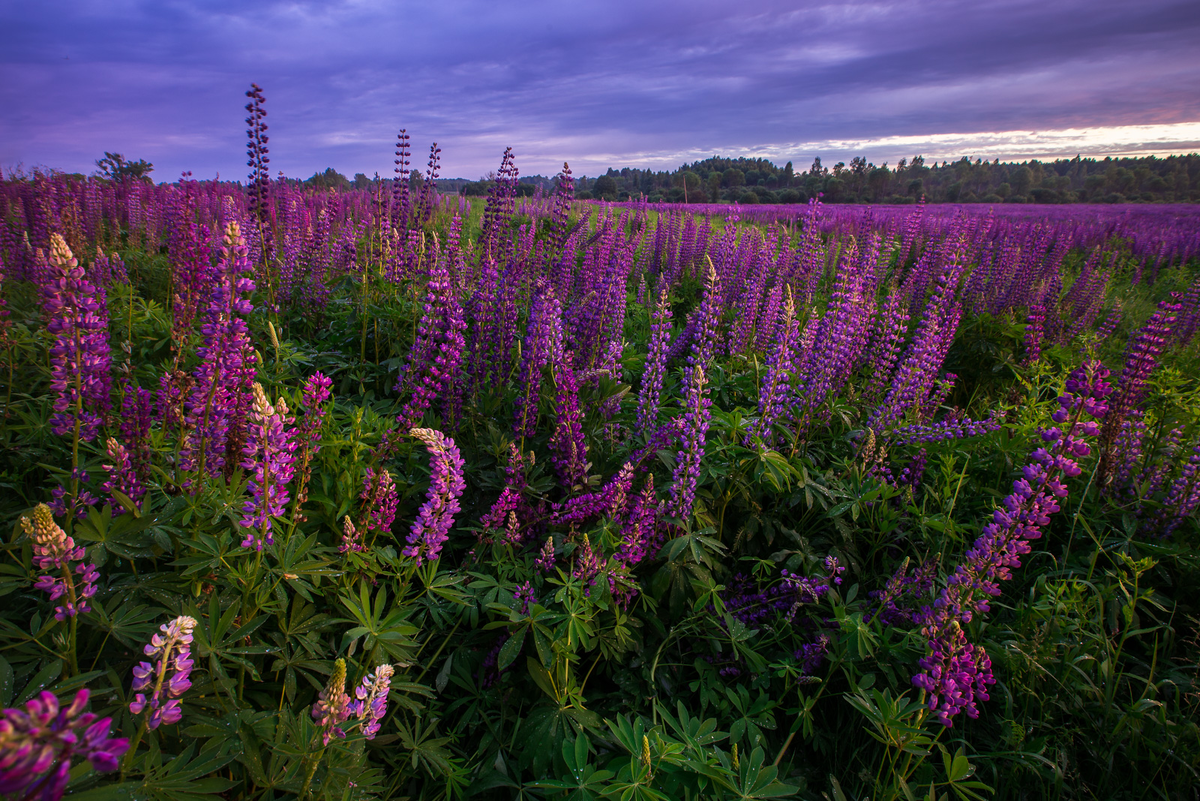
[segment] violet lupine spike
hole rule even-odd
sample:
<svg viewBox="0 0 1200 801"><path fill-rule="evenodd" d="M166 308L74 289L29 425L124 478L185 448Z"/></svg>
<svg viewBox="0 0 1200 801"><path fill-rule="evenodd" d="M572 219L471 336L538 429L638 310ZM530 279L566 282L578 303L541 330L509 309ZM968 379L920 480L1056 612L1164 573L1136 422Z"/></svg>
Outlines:
<svg viewBox="0 0 1200 801"><path fill-rule="evenodd" d="M919 442L928 444L955 439L979 436L998 430L1003 426L1007 413L1003 410L993 410L989 417L983 420L974 420L953 415L944 420L926 425L916 424L895 429L888 436L889 447L902 446Z"/></svg>
<svg viewBox="0 0 1200 801"><path fill-rule="evenodd" d="M390 533L398 505L398 494L392 477L386 467L367 469L364 477L363 489L358 496L363 503L362 511L363 519L361 536L370 531L377 535Z"/></svg>
<svg viewBox="0 0 1200 801"><path fill-rule="evenodd" d="M328 410L327 403L331 397L332 380L318 371L307 379L303 388L301 404L305 412L304 416L294 430L293 437L300 455L296 460L296 470L299 474L293 509L293 517L297 524L307 519L301 510L308 497L308 489L312 466L312 457L320 451L321 429Z"/></svg>
<svg viewBox="0 0 1200 801"><path fill-rule="evenodd" d="M711 403L707 391L707 379L703 367L698 364L692 368L684 403L685 411L682 449L678 452L669 493L668 514L685 521L690 519L704 454L705 440L711 417Z"/></svg>
<svg viewBox="0 0 1200 801"><path fill-rule="evenodd" d="M103 491L108 493L114 517L121 514L124 507L114 493L120 492L137 504L145 494L145 490L126 448L114 438L109 437L106 442L106 450L112 463L102 465L108 477L102 486Z"/></svg>
<svg viewBox="0 0 1200 801"><path fill-rule="evenodd" d="M96 594L99 575L95 564L84 564L85 548L76 545L73 539L55 523L51 510L46 504L39 504L34 510L32 519L22 516L21 523L26 534L33 542L33 559L35 566L44 573L35 584L36 588L48 593L52 601L67 598L63 604L55 608L55 619L62 621L91 610L90 599Z"/></svg>
<svg viewBox="0 0 1200 801"><path fill-rule="evenodd" d="M1068 424L1066 433L1056 427L1041 430L1041 439L1049 448L1039 447L1013 486L1014 492L1007 497L952 575L932 607L924 608L920 620L929 650L920 661L922 672L913 677L913 684L929 694L928 708L947 727L961 711L973 718L978 715L977 701L988 701L987 687L995 682L985 650L969 644L961 627L990 609L989 598L1001 594L999 582L1011 578L1011 569L1021 566L1020 556L1030 552L1029 541L1041 537L1041 529L1059 509L1059 500L1068 494L1061 476L1078 476L1082 470L1072 457L1088 456L1090 448L1080 437L1098 435L1099 423L1080 420L1083 414L1100 419L1108 410L1104 400L1111 390L1106 382L1108 371L1099 361L1086 362L1069 377L1052 420L1058 424Z"/></svg>
<svg viewBox="0 0 1200 801"><path fill-rule="evenodd" d="M757 436L769 446L773 444L772 427L784 412L788 397L788 388L794 368L795 349L799 336L794 301L789 287L787 287L784 302L766 360L766 370L759 393L758 409L760 414L748 430L743 444L748 444Z"/></svg>
<svg viewBox="0 0 1200 801"><path fill-rule="evenodd" d="M548 573L554 569L556 561L554 542L553 536L549 536L539 550L535 565L540 572Z"/></svg>
<svg viewBox="0 0 1200 801"><path fill-rule="evenodd" d="M338 659L327 683L318 695L318 701L312 706L311 715L321 732L323 746L328 746L334 737L345 738L346 734L342 726L351 716L351 701L345 690L347 673L345 659Z"/></svg>
<svg viewBox="0 0 1200 801"><path fill-rule="evenodd" d="M430 267L423 314L410 359L404 374L397 381L394 388L396 392L411 391L412 395L397 417L397 425L402 429L410 428L418 423L435 398L445 395L452 386L459 369L465 347L463 332L466 328L461 307L444 259L435 256Z"/></svg>
<svg viewBox="0 0 1200 801"><path fill-rule="evenodd" d="M579 407L578 387L570 351L560 350L555 355L553 361L553 381L555 389L555 409L556 425L549 442L552 453L551 460L563 487L569 489L586 484L588 467L586 444L582 427L582 414Z"/></svg>
<svg viewBox="0 0 1200 801"><path fill-rule="evenodd" d="M0 795L15 799L39 799L43 801L59 801L69 784L73 758L87 760L96 772L113 772L119 768L119 760L129 748L128 738L109 738L112 727L111 718L83 712L89 697L89 689L79 689L70 705L63 706L53 693L44 691L26 703L24 708L6 708L0 715Z"/></svg>
<svg viewBox="0 0 1200 801"><path fill-rule="evenodd" d="M1194 514L1200 506L1200 441L1198 441L1187 462L1169 488L1163 501L1163 510L1158 514L1159 536L1164 537L1170 536L1186 518Z"/></svg>
<svg viewBox="0 0 1200 801"><path fill-rule="evenodd" d="M454 441L437 430L416 428L409 432L424 443L431 457L431 481L425 502L422 506L407 538L408 546L402 554L416 560L417 565L437 559L454 523L454 516L460 509L459 499L466 487L463 475L464 462Z"/></svg>
<svg viewBox="0 0 1200 801"><path fill-rule="evenodd" d="M44 310L48 317L47 331L55 337L50 350L51 376L50 386L55 398L51 423L53 432L59 436L78 434L80 441L91 442L96 438L104 415L110 407L111 357L108 340L108 318L104 288L91 284L62 236L54 232L50 238L49 278L43 289Z"/></svg>
<svg viewBox="0 0 1200 801"><path fill-rule="evenodd" d="M664 285L660 290L650 326L651 330L647 360L638 397L637 420L637 434L648 435L657 426L662 387L666 371L671 329L671 313L667 289Z"/></svg>
<svg viewBox="0 0 1200 801"><path fill-rule="evenodd" d="M191 687L190 676L194 664L190 652L196 620L189 616L178 616L168 624L163 624L144 648L145 655L152 658L153 662L143 661L133 669L134 680L131 689L135 695L129 710L136 716L148 710L146 725L151 730L178 722L182 718L181 697Z"/></svg>
<svg viewBox="0 0 1200 801"><path fill-rule="evenodd" d="M1028 366L1037 362L1040 356L1045 316L1045 310L1040 306L1034 305L1030 310L1027 318L1023 341L1024 353L1021 364Z"/></svg>
<svg viewBox="0 0 1200 801"><path fill-rule="evenodd" d="M371 740L377 735L387 711L387 703L391 680L395 670L390 664L383 664L363 678L362 682L355 690L355 699L349 703L349 713L360 720L361 730L366 739Z"/></svg>
<svg viewBox="0 0 1200 801"><path fill-rule="evenodd" d="M344 554L351 552L356 552L361 553L366 551L366 547L362 542L362 535L355 527L351 518L347 515L343 520L343 534L338 549L339 553Z"/></svg>
<svg viewBox="0 0 1200 801"><path fill-rule="evenodd" d="M243 504L243 516L239 523L248 530L241 546L260 550L273 543L273 518L284 515L289 498L288 485L294 473L294 452L297 446L290 425L295 419L289 416L286 401L281 397L273 407L269 402L261 385L255 382L252 386L254 398L248 442L244 450L243 468L253 472L248 484L252 496Z"/></svg>

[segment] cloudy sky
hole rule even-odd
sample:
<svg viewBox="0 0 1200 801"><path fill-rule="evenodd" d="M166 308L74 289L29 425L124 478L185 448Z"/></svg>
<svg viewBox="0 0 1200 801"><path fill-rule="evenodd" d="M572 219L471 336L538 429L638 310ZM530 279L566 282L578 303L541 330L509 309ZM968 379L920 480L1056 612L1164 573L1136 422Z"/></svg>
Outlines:
<svg viewBox="0 0 1200 801"><path fill-rule="evenodd" d="M433 140L443 148L443 176L475 178L497 166L504 146L513 146L521 174L554 174L566 159L577 174L594 174L610 166L673 167L712 154L761 156L805 170L816 155L828 164L862 154L878 164L921 153L929 160L967 156L1008 159L1062 156L1200 151L1200 1L1186 0L912 0L908 2L778 2L503 0L268 2L249 0L0 0L0 109L0 168L43 166L89 172L105 150L151 161L160 182L189 169L198 177L244 178L244 92L252 80L263 86L267 101L272 169L303 178L330 165L344 173L390 173L396 130L407 127L421 165Z"/></svg>

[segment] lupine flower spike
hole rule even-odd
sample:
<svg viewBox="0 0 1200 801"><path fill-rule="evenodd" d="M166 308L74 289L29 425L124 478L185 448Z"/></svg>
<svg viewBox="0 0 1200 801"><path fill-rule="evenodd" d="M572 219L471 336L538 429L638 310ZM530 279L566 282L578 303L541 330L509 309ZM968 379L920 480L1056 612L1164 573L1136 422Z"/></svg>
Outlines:
<svg viewBox="0 0 1200 801"><path fill-rule="evenodd" d="M190 676L193 666L190 649L197 620L189 616L178 616L168 624L163 624L144 649L145 656L154 658L153 662L142 661L133 671L134 679L132 686L135 696L129 710L137 716L149 709L146 720L147 728L153 730L162 725L172 725L182 718L181 697L191 687Z"/></svg>
<svg viewBox="0 0 1200 801"><path fill-rule="evenodd" d="M311 714L317 726L321 729L323 745L328 745L334 737L342 738L346 736L342 726L351 714L349 696L345 693L346 667L344 659L337 659L334 669L325 687L318 695L318 701L314 704Z"/></svg>
<svg viewBox="0 0 1200 801"><path fill-rule="evenodd" d="M416 559L418 566L426 561L436 560L453 524L455 515L460 510L459 499L465 489L463 474L464 463L454 441L438 431L430 429L414 428L410 433L423 441L431 457L431 481L426 500L422 506L407 538L408 546L404 551L404 555Z"/></svg>
<svg viewBox="0 0 1200 801"><path fill-rule="evenodd" d="M81 688L69 706L62 706L55 694L44 691L26 704L24 709L10 708L0 713L0 794L6 798L56 801L62 797L70 778L72 759L77 757L88 760L97 772L111 772L118 769L120 757L128 750L129 742L126 738L110 738L111 718L98 719L94 713L83 713L90 691Z"/></svg>
<svg viewBox="0 0 1200 801"><path fill-rule="evenodd" d="M96 582L99 576L95 565L83 564L85 551L55 523L51 511L46 504L38 504L33 513L33 518L23 517L21 522L26 534L33 540L34 564L45 573L35 584L37 588L50 594L51 601L66 597L66 602L55 608L55 619L62 621L91 610L89 600L96 594Z"/></svg>
<svg viewBox="0 0 1200 801"><path fill-rule="evenodd" d="M390 664L383 664L363 678L361 685L355 689L355 700L349 703L349 712L361 721L362 732L366 739L374 739L379 730L383 718L386 714L388 694L394 669Z"/></svg>

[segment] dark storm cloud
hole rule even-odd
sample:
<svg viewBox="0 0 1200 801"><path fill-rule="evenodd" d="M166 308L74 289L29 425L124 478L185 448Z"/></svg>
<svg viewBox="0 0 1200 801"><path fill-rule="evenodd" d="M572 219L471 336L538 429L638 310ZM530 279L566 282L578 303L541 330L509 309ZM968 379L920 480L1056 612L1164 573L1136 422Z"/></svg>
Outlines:
<svg viewBox="0 0 1200 801"><path fill-rule="evenodd" d="M444 174L474 177L496 165L504 145L514 145L522 172L553 172L565 158L580 172L629 163L666 167L709 153L760 153L777 159L844 158L860 152L879 159L916 152L1028 156L1076 152L1196 150L1200 117L1200 3L1188 2L963 2L857 3L443 2L439 3L71 2L10 3L0 7L7 43L0 56L0 162L87 170L104 149L154 161L161 181L189 168L201 176L242 174L242 93L252 79L266 88L273 166L298 176L332 165L344 172L388 172L395 129L407 126L418 152L435 138L444 149ZM1020 132L1079 130L1079 135L1039 137Z"/></svg>

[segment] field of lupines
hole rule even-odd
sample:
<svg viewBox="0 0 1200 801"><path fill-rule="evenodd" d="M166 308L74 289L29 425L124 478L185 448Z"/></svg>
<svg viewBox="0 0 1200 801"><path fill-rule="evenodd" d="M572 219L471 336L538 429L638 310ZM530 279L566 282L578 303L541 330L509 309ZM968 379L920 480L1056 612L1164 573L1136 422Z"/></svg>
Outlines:
<svg viewBox="0 0 1200 801"><path fill-rule="evenodd" d="M251 183L120 184L42 174L0 182L3 392L0 596L0 793L16 798L132 799L277 798L1195 798L1200 779L1199 504L1200 388L1195 332L1200 325L1200 225L1179 207L1115 214L1078 206L1022 219L977 209L808 207L803 211L575 203L565 167L558 194L517 203L517 165L507 151L486 205L409 191L407 138L397 146L398 181L346 194L306 191L268 175L260 96L251 96Z"/></svg>

